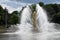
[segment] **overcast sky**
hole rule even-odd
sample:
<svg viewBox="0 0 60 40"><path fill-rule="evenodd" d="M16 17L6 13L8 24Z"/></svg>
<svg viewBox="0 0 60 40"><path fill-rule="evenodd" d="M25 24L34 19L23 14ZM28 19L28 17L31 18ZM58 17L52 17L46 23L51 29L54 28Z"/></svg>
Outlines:
<svg viewBox="0 0 60 40"><path fill-rule="evenodd" d="M22 9L20 8L26 5L32 5L30 4L41 2L41 1L45 3L46 4L52 3L56 3L60 4L60 0L0 0L0 5L2 5L4 9L6 6L10 13L11 12L15 10L19 10L18 11Z"/></svg>

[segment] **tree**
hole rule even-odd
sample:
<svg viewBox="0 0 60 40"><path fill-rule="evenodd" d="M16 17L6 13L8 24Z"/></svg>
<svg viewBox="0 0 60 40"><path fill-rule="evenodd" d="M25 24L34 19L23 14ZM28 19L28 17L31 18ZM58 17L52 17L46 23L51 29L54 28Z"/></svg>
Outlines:
<svg viewBox="0 0 60 40"><path fill-rule="evenodd" d="M1 5L0 6L0 15L2 15L3 11L3 9Z"/></svg>
<svg viewBox="0 0 60 40"><path fill-rule="evenodd" d="M18 15L18 11L14 11L10 14L14 14Z"/></svg>
<svg viewBox="0 0 60 40"><path fill-rule="evenodd" d="M59 4L53 4L51 5L55 11L55 13L58 13L59 10L57 9L59 9L57 5Z"/></svg>
<svg viewBox="0 0 60 40"><path fill-rule="evenodd" d="M8 15L9 17L8 13L9 14L7 9L5 7L4 11L5 15L4 16L4 22L5 20L4 24L5 22L5 27L8 27L8 17L9 19Z"/></svg>
<svg viewBox="0 0 60 40"><path fill-rule="evenodd" d="M39 2L40 7L41 6L44 6L44 3L43 2Z"/></svg>
<svg viewBox="0 0 60 40"><path fill-rule="evenodd" d="M36 4L32 4L34 5L31 5L32 12L37 11L35 10L36 8Z"/></svg>
<svg viewBox="0 0 60 40"><path fill-rule="evenodd" d="M47 4L43 6L45 7L44 8L47 12L48 18L49 16L49 20L50 22L55 14L56 14L55 11L51 5L53 4Z"/></svg>
<svg viewBox="0 0 60 40"><path fill-rule="evenodd" d="M1 5L0 8L0 24L1 26L4 22L4 11Z"/></svg>
<svg viewBox="0 0 60 40"><path fill-rule="evenodd" d="M58 23L60 24L60 12L56 13L58 14L55 14L52 20L53 22Z"/></svg>
<svg viewBox="0 0 60 40"><path fill-rule="evenodd" d="M19 17L15 14L11 15L11 16L9 20L9 23L12 24L17 24L18 23L18 19Z"/></svg>

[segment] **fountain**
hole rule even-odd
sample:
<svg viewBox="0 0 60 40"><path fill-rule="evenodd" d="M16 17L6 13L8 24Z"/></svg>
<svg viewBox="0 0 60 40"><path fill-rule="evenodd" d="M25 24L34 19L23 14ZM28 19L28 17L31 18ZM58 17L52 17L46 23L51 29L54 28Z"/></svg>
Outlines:
<svg viewBox="0 0 60 40"><path fill-rule="evenodd" d="M36 12L34 12L34 14L32 14L32 12L29 6L28 6L26 8L24 8L24 10L22 11L22 15L21 15L21 24L17 25L17 28L18 30L16 32L13 32L13 33L4 33L4 34L8 34L9 35L9 34L12 35L12 34L19 35L17 36L18 39L17 40L52 40L53 39L54 40L53 38L55 37L56 38L56 36L58 37L57 35L59 35L60 33L57 29L55 28L56 26L55 26L55 23L51 23L48 21L48 18L46 13L41 6L39 6L39 4L36 5ZM33 30L38 31L38 32L33 32ZM15 40L15 38L13 38L13 40ZM31 15L33 15L32 17ZM56 36L55 36L56 35ZM52 39L51 39L52 38ZM12 39L11 39L12 40Z"/></svg>

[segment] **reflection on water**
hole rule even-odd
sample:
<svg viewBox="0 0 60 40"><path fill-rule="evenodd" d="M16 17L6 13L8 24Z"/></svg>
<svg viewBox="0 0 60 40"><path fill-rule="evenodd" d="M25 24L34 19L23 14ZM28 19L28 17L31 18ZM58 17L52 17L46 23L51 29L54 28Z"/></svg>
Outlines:
<svg viewBox="0 0 60 40"><path fill-rule="evenodd" d="M32 34L28 34L30 35L26 34L22 35L14 34L0 34L0 40L60 40L60 33L47 33L49 34L46 33L45 35L45 32L43 36L41 33L34 33Z"/></svg>
<svg viewBox="0 0 60 40"><path fill-rule="evenodd" d="M48 40L60 40L60 34L58 34L50 36Z"/></svg>
<svg viewBox="0 0 60 40"><path fill-rule="evenodd" d="M20 40L17 36L19 35L0 35L0 40Z"/></svg>

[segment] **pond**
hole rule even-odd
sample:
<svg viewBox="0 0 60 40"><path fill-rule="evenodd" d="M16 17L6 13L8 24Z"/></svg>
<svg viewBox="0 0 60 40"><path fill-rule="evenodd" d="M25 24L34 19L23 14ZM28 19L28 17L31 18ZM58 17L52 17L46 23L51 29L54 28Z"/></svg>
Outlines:
<svg viewBox="0 0 60 40"><path fill-rule="evenodd" d="M0 34L0 40L60 40L60 33L47 33L49 34L45 33L40 34L42 33L34 33L32 34L22 34L24 35L16 34Z"/></svg>

